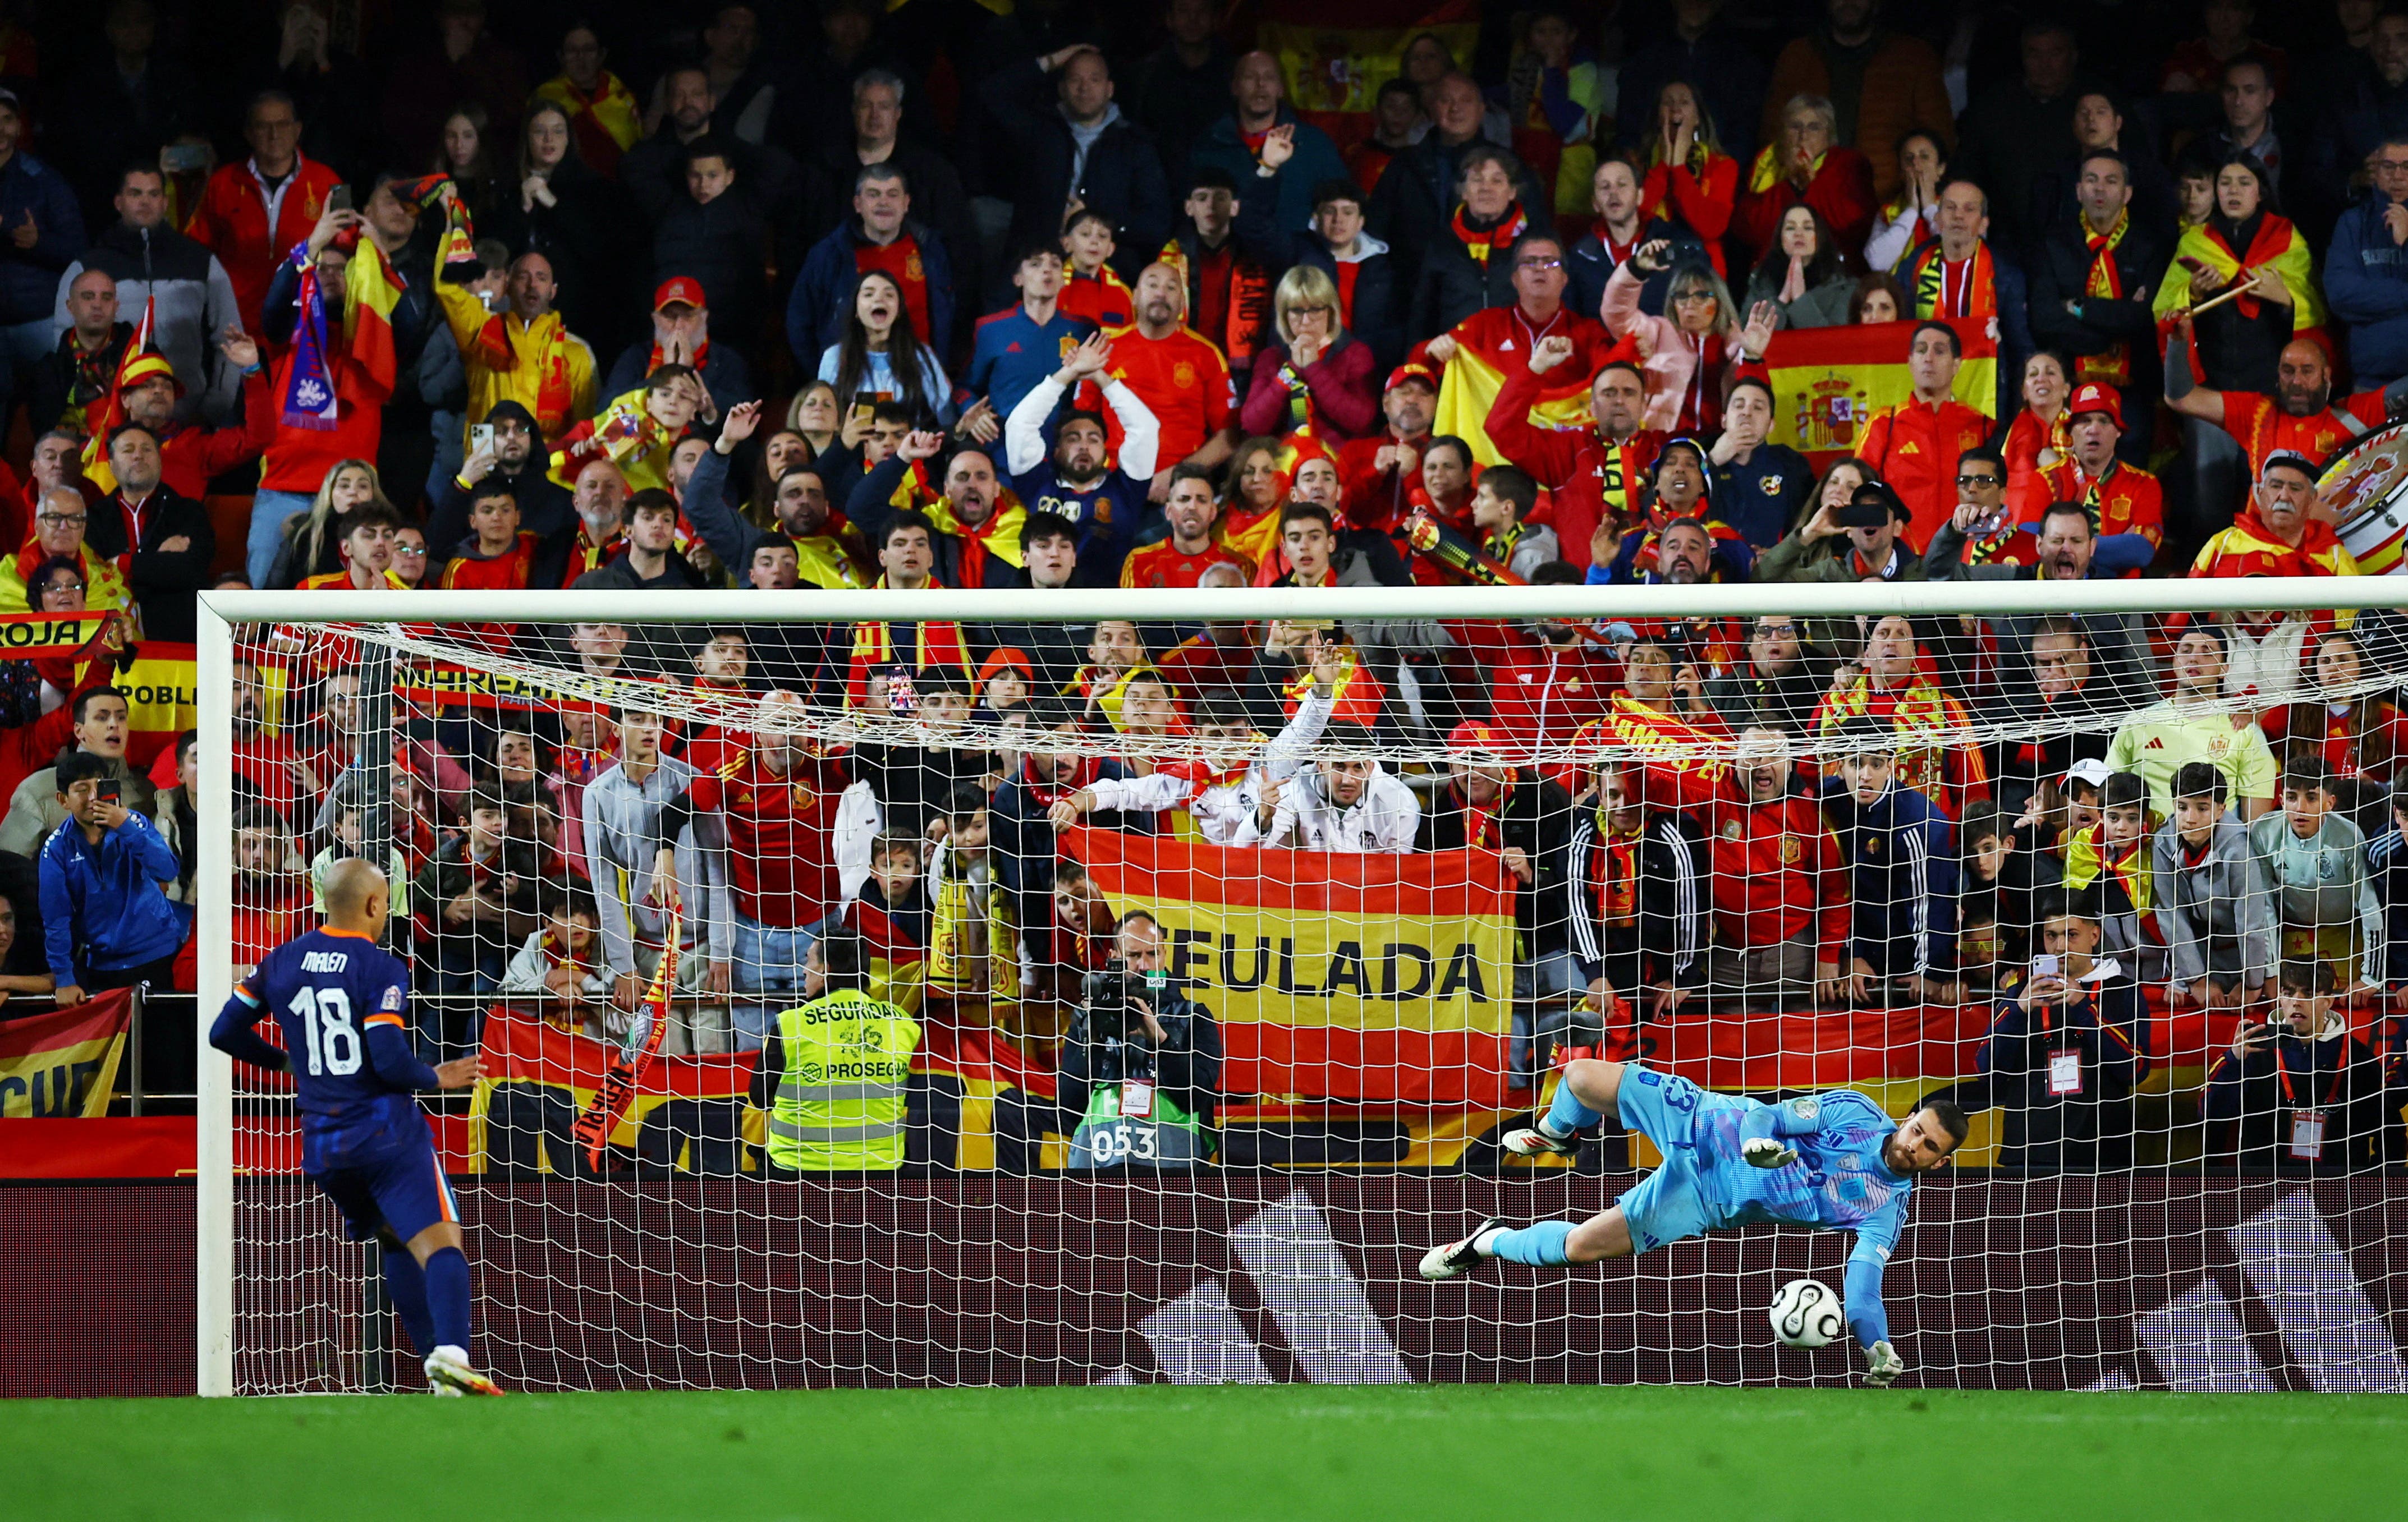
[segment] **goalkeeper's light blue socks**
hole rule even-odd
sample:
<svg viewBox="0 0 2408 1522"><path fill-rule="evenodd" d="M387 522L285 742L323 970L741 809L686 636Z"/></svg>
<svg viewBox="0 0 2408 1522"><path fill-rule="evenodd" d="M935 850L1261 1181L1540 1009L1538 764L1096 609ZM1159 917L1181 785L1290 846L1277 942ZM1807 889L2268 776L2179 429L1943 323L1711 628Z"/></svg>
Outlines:
<svg viewBox="0 0 2408 1522"><path fill-rule="evenodd" d="M1476 1250L1487 1256L1533 1266L1560 1266L1568 1264L1567 1243L1573 1227L1569 1221L1554 1220L1535 1223L1521 1229L1495 1229L1483 1232L1473 1245Z"/></svg>
<svg viewBox="0 0 2408 1522"><path fill-rule="evenodd" d="M393 1301L414 1348L423 1358L437 1345L434 1319L429 1311L426 1279L421 1267L408 1248L388 1248L382 1252L384 1276Z"/></svg>
<svg viewBox="0 0 2408 1522"><path fill-rule="evenodd" d="M1541 1123L1544 1130L1557 1138L1569 1137L1581 1129L1597 1124L1602 1119L1601 1113L1589 1108L1581 1102L1568 1081L1558 1084L1547 1113Z"/></svg>
<svg viewBox="0 0 2408 1522"><path fill-rule="evenodd" d="M444 1247L432 1254L424 1266L425 1298L434 1333L428 1351L439 1345L466 1349L470 1340L470 1310L472 1292L469 1268L463 1253L456 1247Z"/></svg>

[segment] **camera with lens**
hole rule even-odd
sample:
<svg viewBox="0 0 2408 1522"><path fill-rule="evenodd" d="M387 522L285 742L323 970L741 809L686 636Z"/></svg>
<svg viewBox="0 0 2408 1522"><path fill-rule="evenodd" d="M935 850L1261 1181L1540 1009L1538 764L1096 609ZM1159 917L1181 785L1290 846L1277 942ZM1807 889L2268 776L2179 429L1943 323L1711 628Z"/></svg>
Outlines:
<svg viewBox="0 0 2408 1522"><path fill-rule="evenodd" d="M1129 972L1123 958L1113 957L1099 970L1085 974L1082 991L1089 1039L1142 1043L1150 1039L1144 1021L1135 1006L1138 1002L1156 1003L1146 976Z"/></svg>

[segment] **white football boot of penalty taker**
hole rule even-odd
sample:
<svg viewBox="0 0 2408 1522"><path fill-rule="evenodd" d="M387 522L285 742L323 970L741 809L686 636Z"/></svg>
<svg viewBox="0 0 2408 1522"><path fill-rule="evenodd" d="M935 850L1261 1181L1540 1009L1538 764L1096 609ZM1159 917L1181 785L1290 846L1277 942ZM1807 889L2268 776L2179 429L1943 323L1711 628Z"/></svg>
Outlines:
<svg viewBox="0 0 2408 1522"><path fill-rule="evenodd" d="M499 1397L506 1393L496 1383L472 1367L465 1350L454 1346L439 1346L425 1358L423 1366L431 1393L440 1397L462 1397L469 1395Z"/></svg>

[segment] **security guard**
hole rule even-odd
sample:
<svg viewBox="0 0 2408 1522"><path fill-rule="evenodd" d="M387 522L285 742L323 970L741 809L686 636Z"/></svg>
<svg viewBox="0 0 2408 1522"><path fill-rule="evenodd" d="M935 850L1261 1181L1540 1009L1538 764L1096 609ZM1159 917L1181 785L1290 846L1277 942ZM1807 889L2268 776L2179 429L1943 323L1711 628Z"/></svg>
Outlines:
<svg viewBox="0 0 2408 1522"><path fill-rule="evenodd" d="M805 962L805 1004L781 1012L766 1037L751 1088L752 1104L767 1111L767 1157L771 1174L807 1172L897 1170L905 1160L907 1088L911 1057L920 1041L921 1025L903 1010L868 995L868 958L857 928L836 924L814 942Z"/></svg>

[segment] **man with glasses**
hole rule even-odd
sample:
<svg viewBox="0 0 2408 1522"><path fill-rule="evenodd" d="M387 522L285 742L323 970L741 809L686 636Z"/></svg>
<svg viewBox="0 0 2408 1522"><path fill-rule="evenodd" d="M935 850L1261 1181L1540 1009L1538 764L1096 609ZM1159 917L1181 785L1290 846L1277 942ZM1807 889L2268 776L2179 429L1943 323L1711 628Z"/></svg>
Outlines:
<svg viewBox="0 0 2408 1522"><path fill-rule="evenodd" d="M2333 317L2347 327L2349 354L2358 391L2379 391L2408 374L2408 134L2388 135L2366 161L2373 182L2364 197L2339 217L2325 263L2325 287ZM2408 71L2408 16L2386 16L2377 25L2377 51L2386 32L2401 39L2401 67Z"/></svg>
<svg viewBox="0 0 2408 1522"><path fill-rule="evenodd" d="M36 611L28 592L28 576L48 560L65 559L79 564L85 584L84 605L125 611L131 606L130 591L123 575L113 561L94 551L85 541L90 511L82 495L73 486L60 486L42 491L36 500L31 542L22 550L0 560L0 614Z"/></svg>
<svg viewBox="0 0 2408 1522"><path fill-rule="evenodd" d="M268 285L284 254L308 237L339 178L333 169L302 156L303 125L292 98L280 91L266 91L254 97L246 115L244 136L252 152L248 160L222 165L210 177L188 228L188 234L219 258L231 282L244 329L257 335L262 330L262 309Z"/></svg>

